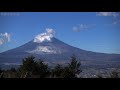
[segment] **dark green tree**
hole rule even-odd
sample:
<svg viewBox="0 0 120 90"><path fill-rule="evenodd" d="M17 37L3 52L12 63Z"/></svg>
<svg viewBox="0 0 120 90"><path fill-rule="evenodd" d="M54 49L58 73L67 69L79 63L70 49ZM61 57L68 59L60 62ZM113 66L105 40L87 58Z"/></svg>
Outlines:
<svg viewBox="0 0 120 90"><path fill-rule="evenodd" d="M24 77L27 78L37 78L35 77L39 78L37 77L41 78L42 76L42 78L47 76L48 72L49 72L48 69L48 65L44 64L43 61L39 60L40 61L35 60L35 57L33 56L28 56L27 58L23 59L23 63L22 64L18 70L18 76L22 78Z"/></svg>
<svg viewBox="0 0 120 90"><path fill-rule="evenodd" d="M39 60L36 65L34 69L34 72L32 72L40 78L48 77L49 73L48 65L46 64L41 60Z"/></svg>
<svg viewBox="0 0 120 90"><path fill-rule="evenodd" d="M0 75L0 78L4 78L4 74L3 71Z"/></svg>
<svg viewBox="0 0 120 90"><path fill-rule="evenodd" d="M76 78L78 74L79 75L82 71L80 66L82 65L81 64L77 59L75 55L74 54L71 58L70 62L66 68L65 66L65 73L67 78Z"/></svg>
<svg viewBox="0 0 120 90"><path fill-rule="evenodd" d="M27 72L32 74L34 69L35 63L34 61L35 57L31 56L29 56L24 59L23 60L22 64L18 70L18 72L20 76L20 77L24 77L24 76L26 73Z"/></svg>
<svg viewBox="0 0 120 90"><path fill-rule="evenodd" d="M63 77L62 74L64 70L65 69L61 66L63 65L57 64L52 71L51 76L53 77L62 78Z"/></svg>
<svg viewBox="0 0 120 90"><path fill-rule="evenodd" d="M67 64L69 65L62 67L61 65L57 65L54 69L53 72L56 77L65 78L77 78L77 74L78 76L82 71L80 65L81 67L81 64L77 59L75 55L74 54L71 58L70 63Z"/></svg>
<svg viewBox="0 0 120 90"><path fill-rule="evenodd" d="M0 67L0 73L2 73L2 69Z"/></svg>
<svg viewBox="0 0 120 90"><path fill-rule="evenodd" d="M119 78L119 72L118 74L117 70L116 70L112 71L112 72L110 76L110 78Z"/></svg>

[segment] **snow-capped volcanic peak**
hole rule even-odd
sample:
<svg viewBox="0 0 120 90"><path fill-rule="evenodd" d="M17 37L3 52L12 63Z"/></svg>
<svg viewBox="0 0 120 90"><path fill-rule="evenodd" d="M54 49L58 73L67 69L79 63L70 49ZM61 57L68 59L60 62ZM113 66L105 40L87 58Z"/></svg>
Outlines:
<svg viewBox="0 0 120 90"><path fill-rule="evenodd" d="M38 34L37 37L36 35L33 41L33 42L40 43L44 41L52 41L51 38L53 37L54 31L53 29L49 28L47 28L45 33Z"/></svg>

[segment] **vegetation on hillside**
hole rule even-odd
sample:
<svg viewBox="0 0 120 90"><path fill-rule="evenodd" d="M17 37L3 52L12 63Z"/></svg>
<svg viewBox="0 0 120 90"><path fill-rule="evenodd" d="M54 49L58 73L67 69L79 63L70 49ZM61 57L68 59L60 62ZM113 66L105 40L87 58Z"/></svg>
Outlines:
<svg viewBox="0 0 120 90"><path fill-rule="evenodd" d="M79 61L81 60L77 60L76 56L74 54L69 61L70 62L66 64L68 65L62 65L58 64L52 68L49 68L48 64L45 64L42 59L37 60L34 56L29 56L23 59L22 64L21 66L20 64L20 67L16 69L14 68L12 68L8 70L2 70L0 67L0 78L81 78L80 75L82 71L81 67L81 63ZM106 78L120 78L120 73L116 70L114 70L108 74ZM96 74L96 78L105 78L100 72L97 76Z"/></svg>
<svg viewBox="0 0 120 90"><path fill-rule="evenodd" d="M70 62L65 66L61 66L63 65L58 64L52 69L49 68L47 64L45 64L42 60L38 59L40 60L36 60L34 56L29 56L23 59L22 64L18 69L11 68L10 70L1 70L0 68L0 78L77 78L77 74L78 76L82 71L80 65L81 67L81 63L79 62L78 61L76 57L74 56L76 55L73 55L70 60Z"/></svg>

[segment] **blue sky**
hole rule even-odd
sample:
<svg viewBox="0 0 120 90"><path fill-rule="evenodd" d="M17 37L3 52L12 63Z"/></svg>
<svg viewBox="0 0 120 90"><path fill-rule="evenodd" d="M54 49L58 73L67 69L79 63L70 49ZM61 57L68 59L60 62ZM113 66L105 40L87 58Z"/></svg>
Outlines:
<svg viewBox="0 0 120 90"><path fill-rule="evenodd" d="M116 53L120 54L120 13L118 12L0 12L0 52L2 52L19 46L22 45L31 40L38 34L45 32L46 27L47 28L51 28L54 29L55 32L54 37L55 37L64 42L75 47L90 51L108 53Z"/></svg>

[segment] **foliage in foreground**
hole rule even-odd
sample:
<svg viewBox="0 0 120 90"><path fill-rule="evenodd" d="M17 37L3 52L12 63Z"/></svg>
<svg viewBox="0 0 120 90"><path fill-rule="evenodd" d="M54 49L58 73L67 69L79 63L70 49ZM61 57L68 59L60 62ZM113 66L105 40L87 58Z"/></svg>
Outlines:
<svg viewBox="0 0 120 90"><path fill-rule="evenodd" d="M48 68L48 65L46 64L41 60L35 60L35 57L33 56L28 56L27 58L23 59L22 65L17 70L13 68L9 69L11 70L2 71L1 69L0 74L1 72L0 77L3 78L77 78L77 75L79 75L81 71L81 67L80 69L81 64L82 63L78 62L77 58L73 55L71 58L70 63L69 61L68 65L64 66L58 64L52 69Z"/></svg>
<svg viewBox="0 0 120 90"><path fill-rule="evenodd" d="M0 69L0 78L79 78L76 76L80 75L81 71L82 73L81 67L81 63L79 62L78 61L75 55L73 55L70 60L70 62L66 65L62 66L64 65L57 64L53 69L49 68L47 64L46 64L41 60L36 60L34 56L29 56L23 59L22 65L17 69L13 68L12 68L9 70L4 70ZM110 72L106 78L120 78L120 73L116 70L112 71L111 74ZM98 74L96 78L105 78L102 74Z"/></svg>
<svg viewBox="0 0 120 90"><path fill-rule="evenodd" d="M56 77L65 78L77 78L77 74L78 76L82 71L80 67L81 65L80 61L79 63L77 59L74 55L71 57L70 63L68 63L68 65L64 67L61 67L63 66L58 64L52 71L52 77Z"/></svg>

